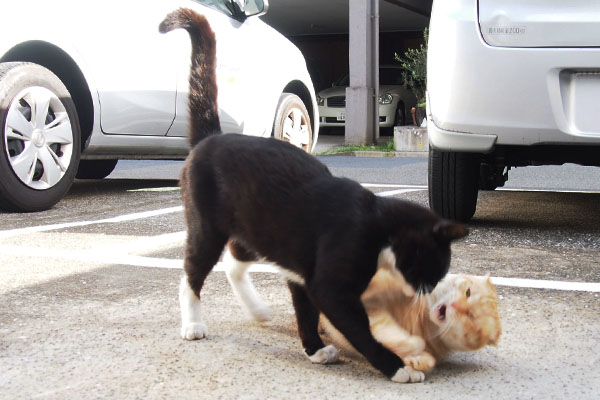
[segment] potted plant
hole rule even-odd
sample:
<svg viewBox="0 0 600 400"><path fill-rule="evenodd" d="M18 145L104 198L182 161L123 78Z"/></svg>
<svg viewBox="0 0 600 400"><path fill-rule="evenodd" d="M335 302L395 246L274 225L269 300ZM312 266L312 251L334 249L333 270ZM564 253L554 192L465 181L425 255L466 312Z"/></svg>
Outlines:
<svg viewBox="0 0 600 400"><path fill-rule="evenodd" d="M413 93L417 100L416 106L412 111L414 125L421 126L426 115L426 72L427 50L428 30L426 27L423 33L425 43L420 45L420 47L415 49L409 49L405 52L403 57L395 52L395 60L401 63L403 69L402 76L405 83Z"/></svg>

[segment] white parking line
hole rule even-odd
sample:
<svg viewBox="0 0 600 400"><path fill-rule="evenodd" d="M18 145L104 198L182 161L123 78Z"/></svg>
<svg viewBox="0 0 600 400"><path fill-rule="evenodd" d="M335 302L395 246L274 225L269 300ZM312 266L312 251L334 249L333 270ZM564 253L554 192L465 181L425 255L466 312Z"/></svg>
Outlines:
<svg viewBox="0 0 600 400"><path fill-rule="evenodd" d="M566 193L589 194L600 194L600 191L591 189L589 190L573 190L545 189L523 188L512 188L500 187L495 189L496 191L519 192L523 192L546 193Z"/></svg>
<svg viewBox="0 0 600 400"><path fill-rule="evenodd" d="M183 210L182 206L161 209L136 213L128 214L106 219L87 221L82 221L66 223L47 225L36 226L0 231L0 239L11 237L19 235L33 233L84 226L97 224L112 223L117 223L162 215L170 213L179 212Z"/></svg>
<svg viewBox="0 0 600 400"><path fill-rule="evenodd" d="M398 190L393 190L380 192L374 193L378 196L383 197L394 196L394 195L406 193L418 191L423 191L427 189L396 189Z"/></svg>
<svg viewBox="0 0 600 400"><path fill-rule="evenodd" d="M184 211L182 206L177 206L168 208L129 214L99 220L83 221L37 226L0 231L0 239L26 234L77 227L109 223L117 223L152 217L172 213ZM363 186L367 188L399 188L395 190L376 193L379 196L388 196L426 189L428 187L421 185L408 185L380 184L364 183ZM179 188L172 188L136 189L140 191L151 190L179 190Z"/></svg>
<svg viewBox="0 0 600 400"><path fill-rule="evenodd" d="M123 246L123 252L115 251L114 246L109 252L104 249L95 250L63 250L22 246L0 246L0 254L7 255L70 260L92 263L135 266L154 268L181 269L183 264L183 260L140 256L128 254L148 250L156 249L157 245L167 246L184 242L186 231L180 231L152 237L143 237L138 240ZM26 234L106 223L118 223L183 211L182 205L163 209L128 214L99 220L83 221L37 226L0 231L0 239ZM498 286L592 292L600 292L600 283L576 282L498 277L492 277L492 282ZM426 190L427 186L419 185L403 185L362 183L365 188L394 188L392 190L375 193L379 196L389 196L416 191ZM251 267L250 272L278 273L278 269L273 264L255 264ZM213 271L223 271L224 267L222 263L218 263ZM518 191L520 189L501 189Z"/></svg>
<svg viewBox="0 0 600 400"><path fill-rule="evenodd" d="M362 186L366 188L394 188L415 189L420 189L424 190L427 189L427 185L414 185L392 184L387 184L367 183L361 183Z"/></svg>
<svg viewBox="0 0 600 400"><path fill-rule="evenodd" d="M17 256L67 260L91 263L132 266L167 269L182 269L184 260L140 256L125 254L118 254L104 250L63 250L22 246L6 246L0 246L0 254ZM586 282L577 282L499 277L491 277L491 282L498 286L526 288L559 290L563 291L600 292L600 283ZM278 273L277 267L272 264L256 263L250 267L249 272ZM219 262L212 271L224 271L224 263ZM181 232L177 232L169 238L181 240ZM165 237L165 234L158 237Z"/></svg>

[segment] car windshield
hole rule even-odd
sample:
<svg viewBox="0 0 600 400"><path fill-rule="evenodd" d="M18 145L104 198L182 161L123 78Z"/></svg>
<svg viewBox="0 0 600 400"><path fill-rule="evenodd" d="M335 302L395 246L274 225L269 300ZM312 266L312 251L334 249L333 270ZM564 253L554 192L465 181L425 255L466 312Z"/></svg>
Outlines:
<svg viewBox="0 0 600 400"><path fill-rule="evenodd" d="M380 68L379 73L379 85L403 85L401 70L400 68ZM334 86L338 86L349 87L349 74L345 74L339 79L334 83Z"/></svg>

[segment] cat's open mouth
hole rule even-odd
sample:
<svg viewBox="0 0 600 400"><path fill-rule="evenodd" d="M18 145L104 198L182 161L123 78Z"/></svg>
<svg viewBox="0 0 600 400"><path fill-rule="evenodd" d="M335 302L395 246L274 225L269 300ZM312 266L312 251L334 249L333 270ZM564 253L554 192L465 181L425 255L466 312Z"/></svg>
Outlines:
<svg viewBox="0 0 600 400"><path fill-rule="evenodd" d="M446 318L446 310L447 308L445 304L442 304L438 306L436 312L437 319L440 321L444 321Z"/></svg>

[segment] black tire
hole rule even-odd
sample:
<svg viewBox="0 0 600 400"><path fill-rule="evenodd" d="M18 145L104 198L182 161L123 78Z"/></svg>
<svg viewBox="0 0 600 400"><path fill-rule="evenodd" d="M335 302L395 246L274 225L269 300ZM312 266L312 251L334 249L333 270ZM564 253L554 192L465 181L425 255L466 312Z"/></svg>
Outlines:
<svg viewBox="0 0 600 400"><path fill-rule="evenodd" d="M289 142L309 153L311 152L313 141L312 128L310 116L302 100L296 95L289 93L283 93L280 97L276 113L272 135L277 139Z"/></svg>
<svg viewBox="0 0 600 400"><path fill-rule="evenodd" d="M0 209L9 211L34 212L49 209L65 195L71 186L75 176L79 162L81 149L81 136L77 112L70 94L60 79L49 70L37 64L16 62L0 63Z"/></svg>
<svg viewBox="0 0 600 400"><path fill-rule="evenodd" d="M430 148L429 154L428 177L429 200L430 208L443 217L463 222L470 220L475 213L478 194L479 167L481 156L475 153L445 152L435 150Z"/></svg>
<svg viewBox="0 0 600 400"><path fill-rule="evenodd" d="M76 179L102 179L108 176L113 171L117 164L118 160L116 159L110 159L106 160L81 160L76 174Z"/></svg>

